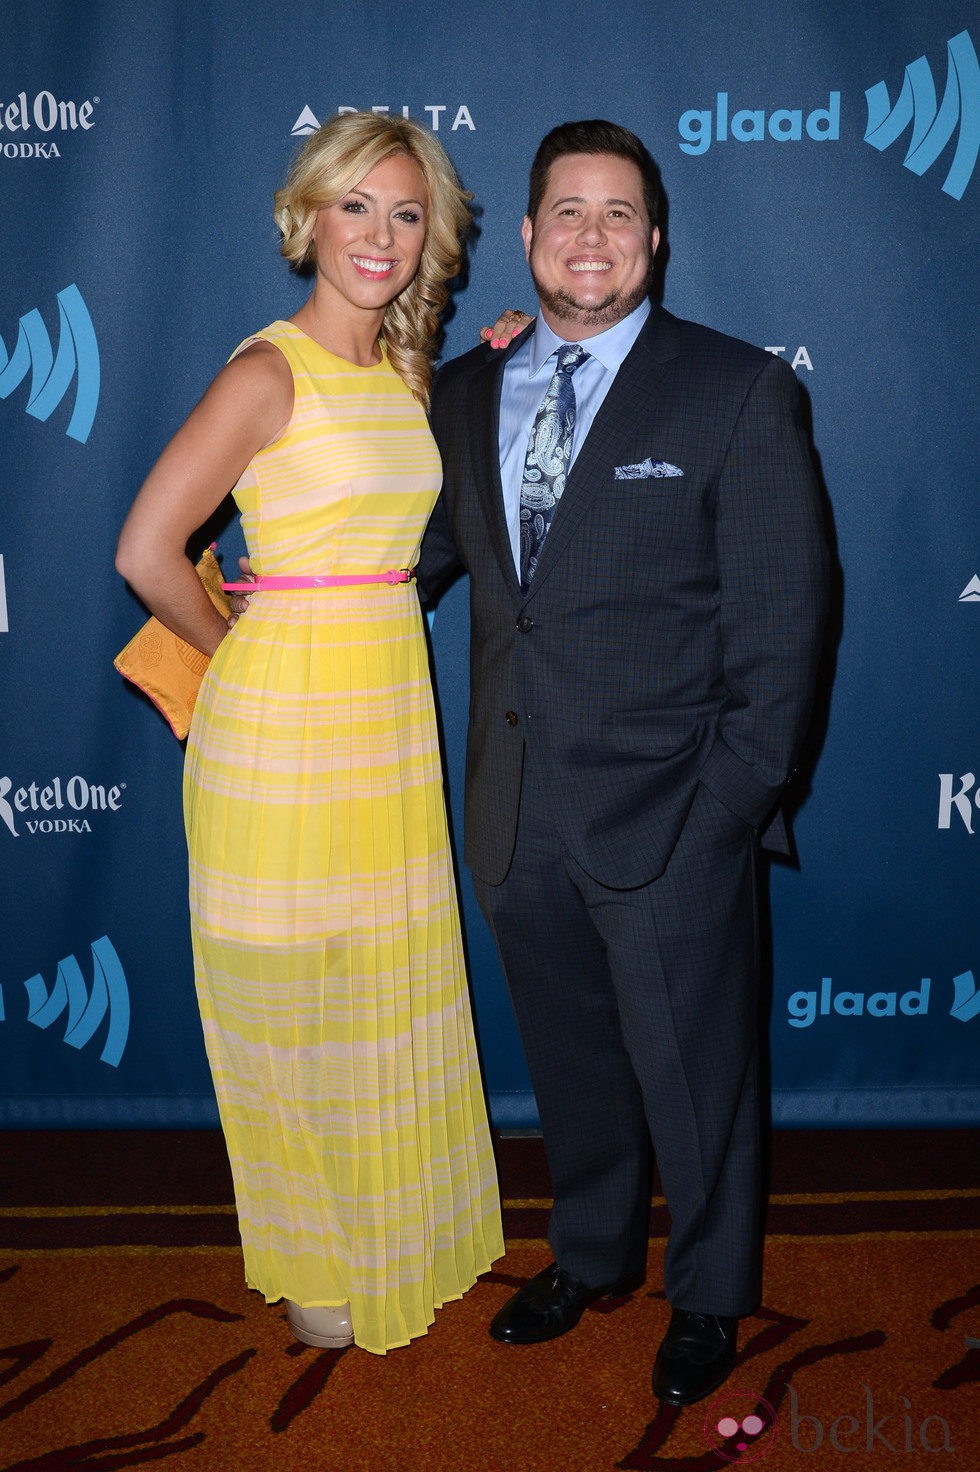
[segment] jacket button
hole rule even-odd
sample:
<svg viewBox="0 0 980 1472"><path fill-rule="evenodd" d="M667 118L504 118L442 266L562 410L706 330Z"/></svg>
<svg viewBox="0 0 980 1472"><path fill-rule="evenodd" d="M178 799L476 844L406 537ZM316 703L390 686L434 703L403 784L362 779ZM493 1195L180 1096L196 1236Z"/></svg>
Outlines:
<svg viewBox="0 0 980 1472"><path fill-rule="evenodd" d="M527 633L531 631L533 627L533 619L526 615L522 615L518 618L516 626L518 631L522 633Z"/></svg>
<svg viewBox="0 0 980 1472"><path fill-rule="evenodd" d="M519 718L515 712L511 710L505 711L505 720L509 726L513 727L517 726Z"/></svg>

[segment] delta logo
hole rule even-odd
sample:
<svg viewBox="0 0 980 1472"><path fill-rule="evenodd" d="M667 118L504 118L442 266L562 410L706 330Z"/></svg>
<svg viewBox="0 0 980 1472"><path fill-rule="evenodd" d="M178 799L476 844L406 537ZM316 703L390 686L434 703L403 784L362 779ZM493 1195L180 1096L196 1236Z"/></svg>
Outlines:
<svg viewBox="0 0 980 1472"><path fill-rule="evenodd" d="M416 117L430 127L433 132L456 132L460 130L475 132L476 126L469 107L465 104L427 104L412 112L407 104L394 107L387 105L372 105L365 109L347 105L338 105L335 114L340 115L364 110L383 115L398 113L405 118ZM299 114L291 129L291 136L295 138L305 138L318 130L322 122L307 104Z"/></svg>
<svg viewBox="0 0 980 1472"><path fill-rule="evenodd" d="M911 128L902 166L921 177L929 171L956 139L941 190L953 199L961 200L971 180L980 152L980 61L969 33L965 29L946 43L946 78L941 102L930 60L923 55L908 63L894 102L887 81L879 81L865 91L867 118L863 140L879 152L886 152ZM771 109L753 105L734 108L728 91L718 92L712 107L687 109L678 120L679 148L688 155L703 156L715 143L786 142L839 142L841 138L842 92L834 89L813 107L779 105Z"/></svg>

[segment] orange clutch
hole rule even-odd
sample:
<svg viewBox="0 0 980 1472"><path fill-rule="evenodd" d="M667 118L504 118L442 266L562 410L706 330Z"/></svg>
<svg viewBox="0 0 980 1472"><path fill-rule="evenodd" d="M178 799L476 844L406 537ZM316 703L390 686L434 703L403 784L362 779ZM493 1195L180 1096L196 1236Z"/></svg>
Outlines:
<svg viewBox="0 0 980 1472"><path fill-rule="evenodd" d="M178 739L184 739L187 735L199 687L210 661L209 657L179 637L154 617L150 618L113 661L115 668L149 697L166 718ZM226 618L230 612L229 600L222 590L222 574L212 547L205 550L195 568L213 604Z"/></svg>

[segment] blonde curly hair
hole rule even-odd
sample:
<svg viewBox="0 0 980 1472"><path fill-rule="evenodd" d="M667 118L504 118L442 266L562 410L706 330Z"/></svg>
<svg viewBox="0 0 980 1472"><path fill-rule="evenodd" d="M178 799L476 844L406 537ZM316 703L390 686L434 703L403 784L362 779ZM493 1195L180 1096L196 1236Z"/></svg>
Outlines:
<svg viewBox="0 0 980 1472"><path fill-rule="evenodd" d="M336 116L311 135L291 165L285 184L274 196L274 217L282 238L281 253L298 270L315 265L314 227L317 209L335 203L360 182L371 169L391 155L403 154L415 161L424 176L429 196L426 236L418 271L413 281L387 306L381 332L392 365L424 407L428 408L432 366L440 328L439 317L449 297L448 282L460 273L465 239L473 219L468 208L471 192L463 190L444 149L428 130L407 119L359 111Z"/></svg>

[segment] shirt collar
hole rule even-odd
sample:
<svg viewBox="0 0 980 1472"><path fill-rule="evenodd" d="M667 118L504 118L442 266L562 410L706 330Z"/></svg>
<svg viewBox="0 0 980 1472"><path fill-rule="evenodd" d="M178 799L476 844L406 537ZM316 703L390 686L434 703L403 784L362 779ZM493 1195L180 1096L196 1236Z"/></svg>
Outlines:
<svg viewBox="0 0 980 1472"><path fill-rule="evenodd" d="M632 347L650 312L650 300L645 298L640 305L623 319L600 333L582 342L588 353L608 371L616 372ZM549 360L565 342L577 340L561 338L554 333L539 313L531 339L527 375L532 379L540 374Z"/></svg>

